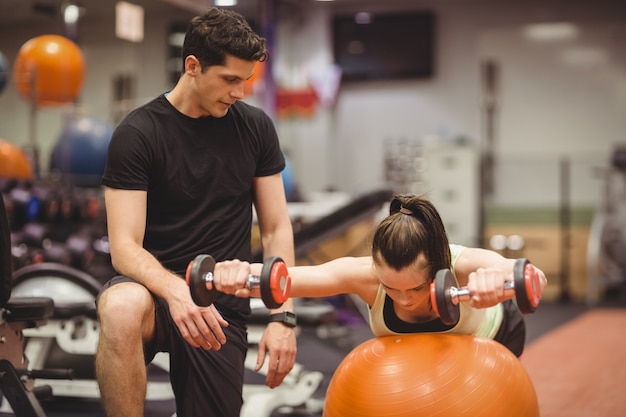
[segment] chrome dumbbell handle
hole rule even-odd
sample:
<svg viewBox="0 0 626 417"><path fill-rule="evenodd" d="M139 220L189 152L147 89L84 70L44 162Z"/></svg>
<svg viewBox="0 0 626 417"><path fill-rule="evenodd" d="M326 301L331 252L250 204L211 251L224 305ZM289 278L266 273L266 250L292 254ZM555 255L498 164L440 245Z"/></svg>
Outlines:
<svg viewBox="0 0 626 417"><path fill-rule="evenodd" d="M450 299L455 305L461 302L468 301L471 299L471 294L468 286L458 288L453 286L449 288ZM504 281L504 288L505 294L515 292L515 282L511 280Z"/></svg>
<svg viewBox="0 0 626 417"><path fill-rule="evenodd" d="M250 274L247 279L245 284L245 288L249 290L253 290L257 288L261 285L261 278L262 277ZM209 271L201 275L201 279L204 283L209 284L213 284L214 276L213 272Z"/></svg>

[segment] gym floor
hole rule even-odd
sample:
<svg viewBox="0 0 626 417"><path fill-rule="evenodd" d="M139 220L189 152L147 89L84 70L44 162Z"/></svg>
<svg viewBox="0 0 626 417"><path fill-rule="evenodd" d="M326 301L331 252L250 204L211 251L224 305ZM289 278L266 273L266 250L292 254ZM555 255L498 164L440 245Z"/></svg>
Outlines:
<svg viewBox="0 0 626 417"><path fill-rule="evenodd" d="M302 327L298 340L298 362L307 370L323 372L324 380L313 397L312 406L295 408L283 407L275 409L270 417L303 417L308 416L321 417L321 402L333 372L348 352L360 343L370 338L371 334L366 324L355 315L346 326ZM539 338L591 309L585 305L577 303L555 302L547 303L543 302L533 315L527 315L527 345ZM56 398L41 403L48 417L105 417L98 400L85 400L73 398ZM148 401L145 417L171 417L175 411L173 401ZM626 308L626 300L620 298L608 301L597 307L613 307ZM246 377L247 383L263 384L263 377L251 372ZM0 416L9 416L12 414L0 413Z"/></svg>

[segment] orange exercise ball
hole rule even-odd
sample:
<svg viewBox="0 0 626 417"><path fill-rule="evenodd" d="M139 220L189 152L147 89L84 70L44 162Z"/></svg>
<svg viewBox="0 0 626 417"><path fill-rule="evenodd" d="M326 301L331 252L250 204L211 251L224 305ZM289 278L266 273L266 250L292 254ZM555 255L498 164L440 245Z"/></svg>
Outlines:
<svg viewBox="0 0 626 417"><path fill-rule="evenodd" d="M33 176L33 172L31 163L21 148L10 142L2 139L0 139L0 178L11 179L31 180Z"/></svg>
<svg viewBox="0 0 626 417"><path fill-rule="evenodd" d="M265 70L265 62L257 61L254 68L254 72L251 78L245 81L244 86L244 95L248 96L254 93L257 86L264 76Z"/></svg>
<svg viewBox="0 0 626 417"><path fill-rule="evenodd" d="M19 91L24 98L41 106L50 106L61 105L75 100L80 92L83 84L85 67L84 58L81 50L74 42L64 36L56 35L43 35L31 39L22 45L16 58L13 69L13 77Z"/></svg>
<svg viewBox="0 0 626 417"><path fill-rule="evenodd" d="M409 334L398 336L389 336L370 339L353 349L340 364L330 381L324 404L324 417L406 417L427 416L452 417L539 417L539 410L537 396L531 380L518 358L502 345L492 340L466 335L438 334Z"/></svg>

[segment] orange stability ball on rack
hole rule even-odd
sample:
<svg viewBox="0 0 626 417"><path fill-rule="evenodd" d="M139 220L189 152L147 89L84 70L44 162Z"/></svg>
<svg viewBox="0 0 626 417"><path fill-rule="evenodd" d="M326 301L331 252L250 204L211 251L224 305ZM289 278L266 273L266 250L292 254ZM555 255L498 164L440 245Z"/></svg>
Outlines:
<svg viewBox="0 0 626 417"><path fill-rule="evenodd" d="M465 335L439 334L409 334L398 336L389 336L370 339L353 349L339 365L330 382L324 404L324 417L413 417L418 416L483 417L539 417L539 410L537 396L531 380L518 358L502 345L492 340Z"/></svg>
<svg viewBox="0 0 626 417"><path fill-rule="evenodd" d="M263 79L265 70L265 62L256 61L254 69L254 72L251 78L247 80L244 84L244 95L247 96L254 94L255 90L262 79Z"/></svg>
<svg viewBox="0 0 626 417"><path fill-rule="evenodd" d="M74 42L64 36L56 35L42 35L31 39L22 45L15 60L13 70L13 77L18 90L25 99L40 106L55 106L74 101L80 92L83 84L85 68L84 58L81 50Z"/></svg>
<svg viewBox="0 0 626 417"><path fill-rule="evenodd" d="M31 180L33 175L32 167L30 161L20 147L6 140L0 139L0 178L8 179Z"/></svg>

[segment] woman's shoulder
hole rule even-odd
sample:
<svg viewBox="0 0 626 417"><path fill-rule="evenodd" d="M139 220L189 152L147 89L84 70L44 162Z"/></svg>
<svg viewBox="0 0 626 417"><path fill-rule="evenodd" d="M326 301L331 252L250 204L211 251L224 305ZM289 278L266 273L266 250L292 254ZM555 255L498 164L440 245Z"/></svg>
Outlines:
<svg viewBox="0 0 626 417"><path fill-rule="evenodd" d="M353 286L353 287L351 292L356 294L364 301L371 306L376 298L380 286L380 282L375 272L371 255L361 257L345 258L347 263L346 266L352 273L355 279L349 280Z"/></svg>

